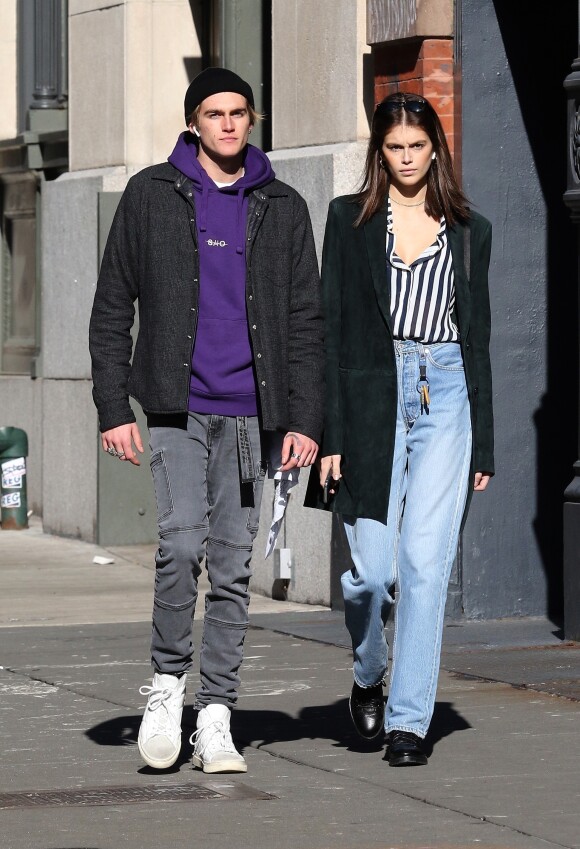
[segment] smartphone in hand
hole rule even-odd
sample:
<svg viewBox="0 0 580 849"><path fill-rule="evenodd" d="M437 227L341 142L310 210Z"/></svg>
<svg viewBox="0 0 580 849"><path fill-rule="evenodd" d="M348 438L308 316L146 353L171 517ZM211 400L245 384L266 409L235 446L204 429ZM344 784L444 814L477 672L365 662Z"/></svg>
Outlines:
<svg viewBox="0 0 580 849"><path fill-rule="evenodd" d="M335 479L329 474L325 481L323 488L322 500L323 504L328 504L335 493L340 481L337 479Z"/></svg>

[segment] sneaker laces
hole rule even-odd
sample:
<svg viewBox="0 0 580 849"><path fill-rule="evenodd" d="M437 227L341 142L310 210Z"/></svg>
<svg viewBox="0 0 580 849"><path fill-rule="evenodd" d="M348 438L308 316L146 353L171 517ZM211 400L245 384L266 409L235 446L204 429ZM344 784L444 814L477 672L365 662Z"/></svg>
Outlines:
<svg viewBox="0 0 580 849"><path fill-rule="evenodd" d="M235 748L231 734L226 725L221 719L216 719L209 722L194 732L189 739L190 744L195 745L195 751L202 759L206 759L206 754L210 756L219 751L223 751L233 754L238 754ZM203 737L207 732L207 737Z"/></svg>
<svg viewBox="0 0 580 849"><path fill-rule="evenodd" d="M172 730L175 734L178 726L176 719L172 714L167 703L176 692L168 687L161 688L150 685L142 685L139 690L140 694L148 697L146 709L153 722L150 737L158 733L165 733ZM163 707L165 710L158 710Z"/></svg>

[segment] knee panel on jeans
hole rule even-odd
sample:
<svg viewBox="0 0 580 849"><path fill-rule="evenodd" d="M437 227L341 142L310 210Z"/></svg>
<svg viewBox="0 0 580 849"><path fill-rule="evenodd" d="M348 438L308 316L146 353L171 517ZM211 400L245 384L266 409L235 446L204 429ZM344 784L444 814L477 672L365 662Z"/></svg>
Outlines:
<svg viewBox="0 0 580 849"><path fill-rule="evenodd" d="M180 603L172 603L163 598L158 596L156 591L154 599L154 608L177 612L185 611L194 607L197 599L197 594L192 597L187 598L186 600Z"/></svg>
<svg viewBox="0 0 580 849"><path fill-rule="evenodd" d="M181 530L179 529L164 531L160 538L157 562L172 562L190 566L199 573L201 563L206 553L207 525L199 528Z"/></svg>
<svg viewBox="0 0 580 849"><path fill-rule="evenodd" d="M156 556L155 601L164 606L176 609L184 609L194 604L197 597L197 580L201 571L200 563L204 555L204 537L207 531L203 529L203 533L195 532L173 532L164 534L160 540L160 546Z"/></svg>

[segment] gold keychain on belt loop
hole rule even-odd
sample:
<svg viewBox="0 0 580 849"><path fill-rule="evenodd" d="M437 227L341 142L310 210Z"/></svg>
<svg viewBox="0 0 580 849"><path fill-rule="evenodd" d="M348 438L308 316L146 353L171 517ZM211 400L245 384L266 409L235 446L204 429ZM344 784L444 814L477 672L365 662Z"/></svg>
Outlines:
<svg viewBox="0 0 580 849"><path fill-rule="evenodd" d="M426 362L426 356L424 350L421 350L419 361L419 379L417 383L417 390L420 394L421 408L421 415L424 413L428 415L430 402L429 381L427 377Z"/></svg>

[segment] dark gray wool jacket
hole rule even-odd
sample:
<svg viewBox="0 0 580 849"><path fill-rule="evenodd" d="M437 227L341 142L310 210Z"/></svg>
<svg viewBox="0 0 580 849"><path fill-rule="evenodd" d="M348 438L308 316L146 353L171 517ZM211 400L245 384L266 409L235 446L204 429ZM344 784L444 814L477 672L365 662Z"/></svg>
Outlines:
<svg viewBox="0 0 580 849"><path fill-rule="evenodd" d="M93 396L98 410L101 432L135 420L128 398L132 395L148 413L174 413L187 412L192 351L196 333L200 275L193 191L189 179L168 163L147 168L131 178L121 200L109 235L97 285L90 325L90 348L92 360ZM296 431L320 442L323 417L323 334L319 274L309 214L305 202L295 190L277 179L249 195L246 249L246 303L263 430ZM131 363L134 301L139 300L139 331Z"/></svg>

